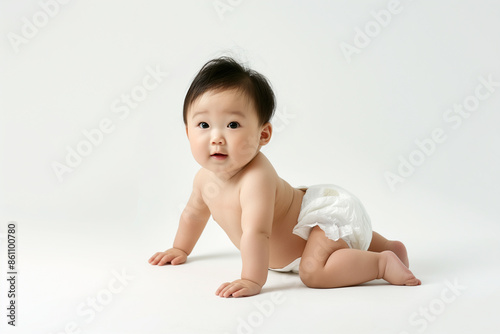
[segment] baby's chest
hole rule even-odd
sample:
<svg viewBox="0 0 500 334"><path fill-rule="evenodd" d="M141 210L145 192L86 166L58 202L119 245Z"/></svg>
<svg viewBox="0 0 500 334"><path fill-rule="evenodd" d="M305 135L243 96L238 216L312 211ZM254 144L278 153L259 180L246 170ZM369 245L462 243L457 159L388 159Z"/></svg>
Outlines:
<svg viewBox="0 0 500 334"><path fill-rule="evenodd" d="M213 219L221 225L229 224L233 224L237 223L239 225L241 221L241 207L239 199L239 196L223 194L225 195L219 194L218 196L214 196L205 202L207 203Z"/></svg>

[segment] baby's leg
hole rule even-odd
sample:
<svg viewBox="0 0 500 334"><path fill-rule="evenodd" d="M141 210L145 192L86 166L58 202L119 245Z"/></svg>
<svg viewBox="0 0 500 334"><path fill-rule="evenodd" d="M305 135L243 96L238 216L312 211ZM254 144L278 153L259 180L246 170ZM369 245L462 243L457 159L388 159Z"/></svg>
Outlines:
<svg viewBox="0 0 500 334"><path fill-rule="evenodd" d="M398 285L418 285L421 283L402 262L398 258L393 252L387 251L380 253L350 249L343 240L333 241L327 238L324 233L319 227L315 227L311 232L305 249L303 253L299 270L301 279L307 286L315 288L332 288L356 285L376 279L382 278L390 283Z"/></svg>
<svg viewBox="0 0 500 334"><path fill-rule="evenodd" d="M398 241L389 240L384 237L376 232L372 232L372 240L370 245L367 251L377 252L379 253L384 251L389 250L395 253L398 257L405 265L405 266L409 268L409 262L406 247L402 242Z"/></svg>

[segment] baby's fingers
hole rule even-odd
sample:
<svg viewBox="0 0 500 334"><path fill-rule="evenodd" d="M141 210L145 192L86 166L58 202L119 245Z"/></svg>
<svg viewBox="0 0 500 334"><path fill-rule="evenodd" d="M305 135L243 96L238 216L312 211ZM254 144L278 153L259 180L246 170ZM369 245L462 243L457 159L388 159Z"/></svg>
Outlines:
<svg viewBox="0 0 500 334"><path fill-rule="evenodd" d="M216 294L218 296L222 296L221 293L225 288L231 284L230 282L226 282L226 283L221 284L221 286L217 289Z"/></svg>
<svg viewBox="0 0 500 334"><path fill-rule="evenodd" d="M157 252L147 261L151 264L157 264L159 260L162 257L159 255L163 254L161 252Z"/></svg>
<svg viewBox="0 0 500 334"><path fill-rule="evenodd" d="M221 297L227 298L232 296L234 297L238 297L243 295L240 293L239 292L245 288L240 285L241 284L229 283L225 283L219 289L217 295Z"/></svg>
<svg viewBox="0 0 500 334"><path fill-rule="evenodd" d="M175 258L175 255L170 254L166 254L163 252L158 252L149 260L150 264L154 265L158 265L160 266L164 265L169 262L174 258Z"/></svg>
<svg viewBox="0 0 500 334"><path fill-rule="evenodd" d="M161 257L158 263L159 266L166 265L164 264L170 263L179 256L172 254L166 254Z"/></svg>
<svg viewBox="0 0 500 334"><path fill-rule="evenodd" d="M242 287L237 290L231 293L232 296L236 298L241 297L245 297L250 295L249 293L249 289L245 287Z"/></svg>
<svg viewBox="0 0 500 334"><path fill-rule="evenodd" d="M173 265L178 265L184 263L186 260L188 258L182 255L179 255L175 256L175 255L168 261Z"/></svg>

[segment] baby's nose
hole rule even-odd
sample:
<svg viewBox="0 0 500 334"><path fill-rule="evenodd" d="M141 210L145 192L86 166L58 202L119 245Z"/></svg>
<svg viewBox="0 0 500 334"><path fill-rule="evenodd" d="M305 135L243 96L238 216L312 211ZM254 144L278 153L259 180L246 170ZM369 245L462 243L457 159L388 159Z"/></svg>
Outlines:
<svg viewBox="0 0 500 334"><path fill-rule="evenodd" d="M213 137L212 138L212 145L223 145L225 142L223 136L219 133L214 133Z"/></svg>

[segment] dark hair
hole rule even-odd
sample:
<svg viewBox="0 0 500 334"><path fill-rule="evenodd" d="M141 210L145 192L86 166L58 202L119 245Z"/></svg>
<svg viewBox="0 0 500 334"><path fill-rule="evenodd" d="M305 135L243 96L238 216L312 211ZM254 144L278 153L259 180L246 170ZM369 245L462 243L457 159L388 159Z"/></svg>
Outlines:
<svg viewBox="0 0 500 334"><path fill-rule="evenodd" d="M185 97L183 109L183 119L185 124L187 124L187 111L191 104L199 97L206 92L212 90L238 89L245 93L253 102L261 125L269 122L274 113L275 107L275 96L271 87L266 77L255 71L244 67L233 59L229 57L221 57L209 61L203 66L194 79Z"/></svg>

